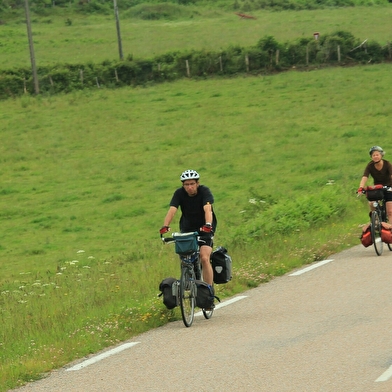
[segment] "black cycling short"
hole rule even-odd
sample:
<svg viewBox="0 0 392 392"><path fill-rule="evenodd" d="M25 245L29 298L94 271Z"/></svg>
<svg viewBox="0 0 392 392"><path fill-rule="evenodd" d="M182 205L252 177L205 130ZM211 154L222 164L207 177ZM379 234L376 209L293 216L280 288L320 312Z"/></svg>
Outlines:
<svg viewBox="0 0 392 392"><path fill-rule="evenodd" d="M388 202L392 202L392 187L388 187L390 188L386 188L388 189L384 191L384 196L386 201Z"/></svg>
<svg viewBox="0 0 392 392"><path fill-rule="evenodd" d="M198 245L201 246L210 246L212 249L213 245L213 235L209 234L205 234L203 235L201 234L199 238Z"/></svg>

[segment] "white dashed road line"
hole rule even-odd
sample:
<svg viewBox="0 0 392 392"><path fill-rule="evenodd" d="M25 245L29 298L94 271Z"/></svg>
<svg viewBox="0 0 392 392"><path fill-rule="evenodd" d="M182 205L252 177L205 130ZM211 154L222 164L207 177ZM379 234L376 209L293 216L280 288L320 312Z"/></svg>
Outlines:
<svg viewBox="0 0 392 392"><path fill-rule="evenodd" d="M139 343L140 342L133 342L131 343L126 343L113 349L93 357L74 366L70 368L66 369L66 371L72 371L79 370L97 362L106 358L112 355L116 354L133 346Z"/></svg>
<svg viewBox="0 0 392 392"><path fill-rule="evenodd" d="M118 353L134 346L141 342L132 342L130 343L126 343L119 346L113 349L93 357L78 364L70 368L66 369L66 371L75 371L80 370L90 365L98 362L110 356ZM217 309L229 305L242 299L246 298L246 296L238 296L231 299L217 305L216 305L215 309ZM201 311L196 313L195 312L195 316L203 315Z"/></svg>
<svg viewBox="0 0 392 392"><path fill-rule="evenodd" d="M295 272L291 274L288 275L290 276L297 276L319 267L328 263L334 260L332 259L326 259L328 260L324 260L318 263L314 264L310 266Z"/></svg>
<svg viewBox="0 0 392 392"><path fill-rule="evenodd" d="M381 382L388 381L392 376L392 366L390 366L380 377L375 380L375 382Z"/></svg>

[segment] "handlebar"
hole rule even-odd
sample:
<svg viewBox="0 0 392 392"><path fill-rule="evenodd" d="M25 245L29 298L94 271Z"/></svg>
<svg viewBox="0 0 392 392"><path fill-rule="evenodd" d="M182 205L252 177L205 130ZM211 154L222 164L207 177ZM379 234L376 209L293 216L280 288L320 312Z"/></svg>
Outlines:
<svg viewBox="0 0 392 392"><path fill-rule="evenodd" d="M165 244L170 243L175 243L177 237L185 236L194 235L199 242L200 236L198 232L188 232L184 233L174 232L176 233L172 233L171 237L164 237L164 235L163 234L159 235L161 236L161 239Z"/></svg>
<svg viewBox="0 0 392 392"><path fill-rule="evenodd" d="M378 184L379 185L369 186L363 187L361 192L358 192L358 196L360 196L362 194L366 194L367 191L372 190L378 190L382 189L386 190L387 189L392 190L392 187L390 186L389 186Z"/></svg>

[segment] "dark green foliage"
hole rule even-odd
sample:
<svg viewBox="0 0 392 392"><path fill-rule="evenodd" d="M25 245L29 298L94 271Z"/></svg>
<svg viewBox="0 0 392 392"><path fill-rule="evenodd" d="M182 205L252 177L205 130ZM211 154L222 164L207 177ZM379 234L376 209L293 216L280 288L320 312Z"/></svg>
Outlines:
<svg viewBox="0 0 392 392"><path fill-rule="evenodd" d="M226 0L124 0L116 3L120 10L132 10L133 7L138 14L134 16L144 19L160 19L164 17L170 17L174 16L167 14L167 10L174 10L175 15L178 11L174 7L195 5L201 7L213 7L228 10L248 12L263 9L279 11L286 10L309 10L326 8L331 7L349 7L388 4L388 0L372 0L371 4L365 0L234 0L232 1ZM47 0L35 0L30 2L30 10L40 15L50 15L54 9L61 8L72 9L79 13L86 14L93 14L97 13L110 15L113 11L113 2L102 0L57 0L53 1ZM0 0L0 14L5 13L9 14L12 11L24 10L24 0ZM163 16L162 7L165 11Z"/></svg>
<svg viewBox="0 0 392 392"><path fill-rule="evenodd" d="M292 42L278 43L273 36L266 36L260 39L254 47L245 48L238 46L231 46L219 52L200 50L170 52L152 59L141 59L137 60L130 56L123 61L106 60L100 64L66 64L38 68L38 74L41 93L49 93L68 92L93 87L112 87L128 85L135 86L153 82L169 81L185 77L204 77L212 75L230 75L247 72L255 73L266 72L275 72L294 67L318 66L323 64L338 65L369 63L377 63L391 60L391 50L388 45L383 47L375 41L361 42L348 32L338 31L331 34L322 36L317 40L310 38L301 38ZM0 99L21 95L26 90L30 93L34 92L33 83L30 68L3 71L0 77Z"/></svg>

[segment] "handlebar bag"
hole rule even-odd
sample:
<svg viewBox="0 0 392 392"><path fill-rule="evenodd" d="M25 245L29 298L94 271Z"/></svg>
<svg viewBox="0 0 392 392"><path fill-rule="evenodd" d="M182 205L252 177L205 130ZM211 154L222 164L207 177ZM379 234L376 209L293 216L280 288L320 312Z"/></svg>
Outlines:
<svg viewBox="0 0 392 392"><path fill-rule="evenodd" d="M215 284L224 284L229 282L232 278L232 261L231 257L227 254L227 249L223 247L218 247L211 255L211 261L213 272L213 280Z"/></svg>
<svg viewBox="0 0 392 392"><path fill-rule="evenodd" d="M191 233L193 234L181 234L173 236L174 239L175 237L175 251L177 254L188 255L186 254L191 254L197 251L198 249L197 236L196 238L197 233L195 234Z"/></svg>
<svg viewBox="0 0 392 392"><path fill-rule="evenodd" d="M366 189L366 196L369 201L375 201L382 200L384 197L384 192L383 185L377 185L373 186L368 186Z"/></svg>
<svg viewBox="0 0 392 392"><path fill-rule="evenodd" d="M158 297L163 296L163 302L167 309L172 309L179 305L178 290L178 283L177 279L170 277L169 278L165 278L159 285L159 289L161 292Z"/></svg>
<svg viewBox="0 0 392 392"><path fill-rule="evenodd" d="M371 233L370 224L367 229L362 234L360 238L361 242L364 247L368 247L373 244Z"/></svg>

